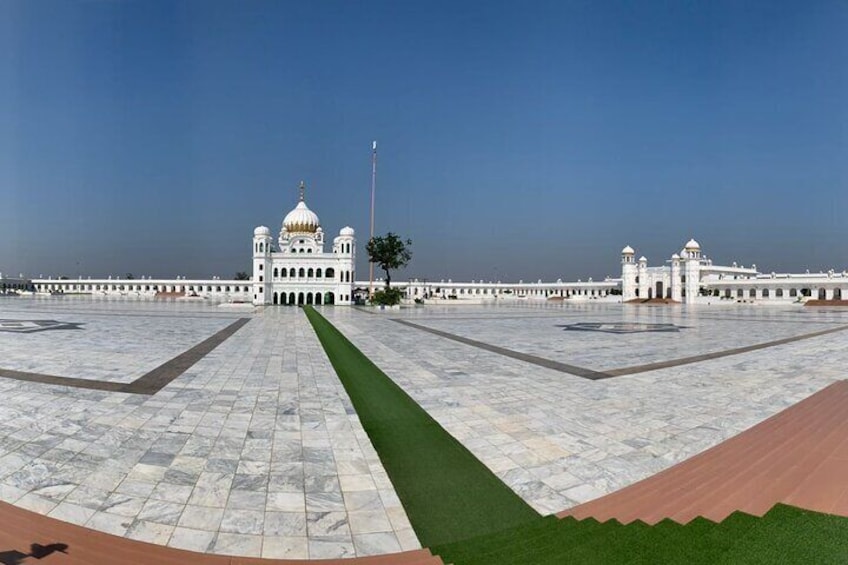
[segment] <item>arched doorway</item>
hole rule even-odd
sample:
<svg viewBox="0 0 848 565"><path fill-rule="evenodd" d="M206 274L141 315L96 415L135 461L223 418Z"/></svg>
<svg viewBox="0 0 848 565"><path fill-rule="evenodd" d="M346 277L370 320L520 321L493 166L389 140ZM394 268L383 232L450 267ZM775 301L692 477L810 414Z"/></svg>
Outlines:
<svg viewBox="0 0 848 565"><path fill-rule="evenodd" d="M821 288L819 289L818 290L818 299L821 300L826 300L826 289L822 288Z"/></svg>
<svg viewBox="0 0 848 565"><path fill-rule="evenodd" d="M647 297L649 300L653 298L653 289L649 288L648 291L648 297Z"/></svg>
<svg viewBox="0 0 848 565"><path fill-rule="evenodd" d="M841 288L835 288L833 292L833 300L842 300L842 295Z"/></svg>
<svg viewBox="0 0 848 565"><path fill-rule="evenodd" d="M320 292L316 292L314 296L314 300L316 305L321 305L322 303L322 296Z"/></svg>
<svg viewBox="0 0 848 565"><path fill-rule="evenodd" d="M280 304L282 305L286 305L287 303L287 298L285 292L281 292L280 295Z"/></svg>
<svg viewBox="0 0 848 565"><path fill-rule="evenodd" d="M275 292L273 294L273 305L277 305L278 303L278 294L279 293Z"/></svg>
<svg viewBox="0 0 848 565"><path fill-rule="evenodd" d="M326 292L324 296L324 304L330 304L330 305L334 304L334 294L331 292Z"/></svg>
<svg viewBox="0 0 848 565"><path fill-rule="evenodd" d="M655 292L655 296L658 298L663 298L664 296L664 288L663 283L662 281L658 281L655 286L656 288Z"/></svg>
<svg viewBox="0 0 848 565"><path fill-rule="evenodd" d="M298 293L298 297L297 304L300 305L304 305L305 301L305 296L303 292Z"/></svg>
<svg viewBox="0 0 848 565"><path fill-rule="evenodd" d="M296 296L294 292L290 292L289 295L288 304L291 305L295 305L296 303Z"/></svg>
<svg viewBox="0 0 848 565"><path fill-rule="evenodd" d="M306 298L306 304L310 305L313 304L313 293L309 292L311 293L307 293Z"/></svg>

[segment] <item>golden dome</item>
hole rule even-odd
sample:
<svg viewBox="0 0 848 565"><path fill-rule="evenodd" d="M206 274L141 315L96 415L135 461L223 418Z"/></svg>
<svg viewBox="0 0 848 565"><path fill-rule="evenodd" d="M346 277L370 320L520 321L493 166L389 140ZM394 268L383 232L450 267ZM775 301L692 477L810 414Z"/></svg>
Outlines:
<svg viewBox="0 0 848 565"><path fill-rule="evenodd" d="M320 227L320 222L318 216L312 211L307 206L304 199L304 183L301 181L300 190L300 195L298 205L286 215L283 221L283 228L290 233L315 233Z"/></svg>

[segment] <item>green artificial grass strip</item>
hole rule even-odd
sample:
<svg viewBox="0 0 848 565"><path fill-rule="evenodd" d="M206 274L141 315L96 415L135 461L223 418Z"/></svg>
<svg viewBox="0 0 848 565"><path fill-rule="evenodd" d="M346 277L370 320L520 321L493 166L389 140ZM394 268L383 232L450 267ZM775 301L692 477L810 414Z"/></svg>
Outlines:
<svg viewBox="0 0 848 565"><path fill-rule="evenodd" d="M307 306L304 310L355 408L358 416L388 474L420 541L427 547L505 530L542 519L539 515L443 428L334 327L315 310Z"/></svg>

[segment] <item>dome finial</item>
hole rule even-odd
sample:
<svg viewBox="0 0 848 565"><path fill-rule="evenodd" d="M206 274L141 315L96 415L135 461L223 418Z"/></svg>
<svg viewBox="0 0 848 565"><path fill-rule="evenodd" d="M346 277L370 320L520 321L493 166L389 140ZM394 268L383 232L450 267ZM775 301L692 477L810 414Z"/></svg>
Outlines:
<svg viewBox="0 0 848 565"><path fill-rule="evenodd" d="M301 181L299 187L299 201L304 201L305 185L304 181Z"/></svg>

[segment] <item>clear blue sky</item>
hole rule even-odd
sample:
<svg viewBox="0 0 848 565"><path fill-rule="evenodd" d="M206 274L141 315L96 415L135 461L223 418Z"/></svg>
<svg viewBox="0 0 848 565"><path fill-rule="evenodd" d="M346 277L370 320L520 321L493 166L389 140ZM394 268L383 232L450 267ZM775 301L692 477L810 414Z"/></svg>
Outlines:
<svg viewBox="0 0 848 565"><path fill-rule="evenodd" d="M7 273L86 275L225 276L250 268L252 228L263 223L277 233L284 214L294 206L300 179L308 184L307 200L331 235L350 224L359 234L359 275L368 276L363 249L368 230L371 140L379 140L377 232L393 231L413 239L414 261L399 277L518 280L595 278L619 274L619 249L629 243L656 265L694 236L717 262L755 263L764 271L848 268L848 5L845 1L783 2L329 2L0 1L0 271Z"/></svg>

